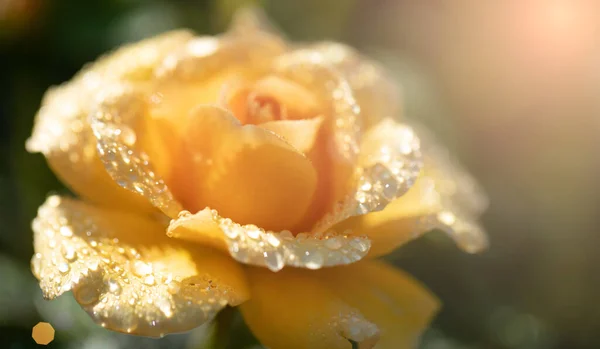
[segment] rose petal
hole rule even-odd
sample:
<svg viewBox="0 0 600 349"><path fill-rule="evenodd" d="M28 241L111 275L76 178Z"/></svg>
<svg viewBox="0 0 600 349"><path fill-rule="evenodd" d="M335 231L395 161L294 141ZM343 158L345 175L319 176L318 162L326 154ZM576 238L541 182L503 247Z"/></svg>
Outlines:
<svg viewBox="0 0 600 349"><path fill-rule="evenodd" d="M322 281L315 274L321 271L307 271L299 269L287 269L276 274L262 268L249 268L248 273L252 298L240 306L244 319L252 331L265 346L272 348L303 349L351 349L350 340L359 343L359 348L364 349L373 348L378 338L378 327L364 318L359 311L347 304Z"/></svg>
<svg viewBox="0 0 600 349"><path fill-rule="evenodd" d="M194 165L194 183L197 191L190 192L194 197L189 202L192 210L196 211L208 206L217 210L223 215L243 224L255 224L266 229L275 230L291 229L303 218L313 198L317 179L314 167L306 157L273 133L253 125L242 126L228 111L217 107L203 106L196 109L190 116L185 137L190 157L186 162Z"/></svg>
<svg viewBox="0 0 600 349"><path fill-rule="evenodd" d="M386 119L370 129L365 136L361 145L359 164L355 176L359 180L355 181L353 191L349 196L319 221L314 228L315 231L324 231L337 224L353 216L357 216L384 209L389 203L405 194L414 183L420 172L422 165L422 160L419 139L410 127L398 123L390 119Z"/></svg>
<svg viewBox="0 0 600 349"><path fill-rule="evenodd" d="M416 126L423 140L423 153L425 157L425 176L431 179L434 185L434 191L438 196L439 210L434 214L424 217L420 230L425 231L437 228L445 231L465 252L476 253L481 251L488 247L488 240L484 229L478 222L482 214L488 206L488 200L483 190L474 178L461 166L457 160L450 156L447 150L437 143L434 136L422 126Z"/></svg>
<svg viewBox="0 0 600 349"><path fill-rule="evenodd" d="M369 239L359 236L351 236L349 232L338 233L330 230L327 234L307 234L301 233L294 237L290 231L273 232L265 230L254 225L242 225L234 222L228 218L221 217L216 210L211 210L207 208L195 214L182 212L177 220L172 220L167 231L168 236L192 241L222 249L227 249L233 258L242 263L266 267L274 271L281 270L285 265L310 269L318 269L324 267L354 263L367 255L370 247Z"/></svg>
<svg viewBox="0 0 600 349"><path fill-rule="evenodd" d="M208 321L227 304L236 305L249 298L243 271L230 258L212 250L182 244L165 236L163 225L142 216L91 206L80 201L51 196L39 210L38 216L33 222L35 255L32 261L33 272L39 280L45 298L52 299L71 289L76 299L95 321L112 330L148 336L161 336L168 333L186 331Z"/></svg>
<svg viewBox="0 0 600 349"><path fill-rule="evenodd" d="M90 124L97 141L97 149L99 156L111 178L120 186L144 197L168 216L175 218L182 209L181 205L175 199L161 176L155 173L153 166L150 162L147 155L136 146L137 136L134 128L145 111L145 104L138 92L127 85L114 84L110 87L105 88L97 97L99 101L95 111L90 114Z"/></svg>
<svg viewBox="0 0 600 349"><path fill-rule="evenodd" d="M434 188L433 180L421 176L407 193L389 204L381 211L358 216L353 216L333 226L332 230L344 231L349 229L359 236L367 236L372 244L368 257L377 257L390 253L403 244L420 236L432 228L425 223L426 218L436 214L440 211L439 197Z"/></svg>
<svg viewBox="0 0 600 349"><path fill-rule="evenodd" d="M27 151L43 153L54 171L70 188L85 198L102 205L132 210L150 211L154 210L147 201L119 187L107 174L98 158L95 148L96 142L88 122L88 116L98 92L108 85L121 80L144 82L150 78L153 69L167 52L176 47L184 44L191 36L190 32L176 31L124 47L84 69L71 81L47 91L37 116L33 133L27 143Z"/></svg>
<svg viewBox="0 0 600 349"><path fill-rule="evenodd" d="M363 121L363 127L367 129L376 124L385 118L398 116L400 112L400 93L398 88L388 77L384 70L376 63L362 56L349 46L333 42L323 42L309 45L305 48L306 54L318 56L324 61L332 65L341 72L351 87L356 100L361 110L361 117Z"/></svg>
<svg viewBox="0 0 600 349"><path fill-rule="evenodd" d="M380 349L417 348L420 337L440 307L439 300L409 275L382 262L366 261L347 266L325 269L318 272L317 277L340 299L362 313L364 317L378 326L380 331L380 339L375 348Z"/></svg>
<svg viewBox="0 0 600 349"><path fill-rule="evenodd" d="M358 155L358 146L361 135L361 121L359 117L360 110L352 94L350 87L340 74L318 57L304 54L300 51L293 51L280 57L276 63L276 71L279 76L295 83L322 99L321 104L326 107L323 112L324 120L322 128L313 151L307 155L313 162L319 174L319 180L316 199L311 206L311 210L307 215L300 226L302 230L310 230L316 220L323 216L327 209L343 198L347 194Z"/></svg>
<svg viewBox="0 0 600 349"><path fill-rule="evenodd" d="M372 242L372 247L369 253L369 257L377 257L391 252L403 244L420 236L424 233L437 228L447 232L463 250L474 253L486 248L488 243L484 230L478 223L479 217L487 205L486 199L478 185L441 147L433 142L433 137L423 129L418 129L425 140L422 147L424 166L423 171L413 187L404 195L393 201L380 212L372 212L365 215L351 217L335 225L332 229L341 231L349 229L361 236L367 236Z"/></svg>
<svg viewBox="0 0 600 349"><path fill-rule="evenodd" d="M301 152L306 154L312 150L317 139L318 133L323 122L323 117L319 117L315 118L302 120L281 120L268 122L258 125L258 127L271 131L282 138L296 149Z"/></svg>

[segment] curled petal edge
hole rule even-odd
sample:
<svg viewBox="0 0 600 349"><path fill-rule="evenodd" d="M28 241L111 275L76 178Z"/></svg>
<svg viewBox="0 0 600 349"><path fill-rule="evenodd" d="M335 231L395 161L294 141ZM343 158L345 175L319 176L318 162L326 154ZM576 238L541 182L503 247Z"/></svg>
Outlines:
<svg viewBox="0 0 600 349"><path fill-rule="evenodd" d="M155 171L147 155L136 147L137 138L134 128L138 116L143 113L145 104L141 96L130 86L126 84L115 84L110 88L105 89L98 97L98 105L90 115L90 124L97 142L96 146L98 154L106 170L113 180L121 187L144 197L169 217L174 218L182 209L181 204L176 200L164 181Z"/></svg>
<svg viewBox="0 0 600 349"><path fill-rule="evenodd" d="M71 289L77 301L93 320L104 327L120 332L156 337L166 334L187 331L212 319L218 311L227 305L238 305L249 297L244 275L240 267L227 256L210 249L188 248L164 235L164 225L143 216L99 208L77 200L52 196L40 207L37 218L33 222L35 255L32 260L32 271L40 281L40 286L46 299L52 299Z"/></svg>
<svg viewBox="0 0 600 349"><path fill-rule="evenodd" d="M366 133L362 142L358 166L354 176L355 180L352 193L339 203L314 226L315 232L321 232L351 217L362 215L383 210L389 203L404 195L413 186L421 171L423 164L419 138L411 127L397 122L391 119L384 119Z"/></svg>
<svg viewBox="0 0 600 349"><path fill-rule="evenodd" d="M254 225L241 225L219 215L217 211L207 208L195 214L184 211L180 213L179 218L172 220L167 230L167 235L171 237L206 243L218 248L227 249L232 257L239 262L247 264L266 267L273 271L278 271L286 266L290 266L311 269L354 263L367 255L371 245L370 239L362 236L351 236L349 232L339 233L332 231L316 234L301 233L295 236L289 231L267 231Z"/></svg>

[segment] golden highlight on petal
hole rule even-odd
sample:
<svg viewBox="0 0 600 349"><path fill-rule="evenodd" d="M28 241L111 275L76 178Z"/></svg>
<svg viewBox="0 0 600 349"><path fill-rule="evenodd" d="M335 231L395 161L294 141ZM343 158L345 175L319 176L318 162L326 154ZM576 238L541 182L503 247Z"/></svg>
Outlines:
<svg viewBox="0 0 600 349"><path fill-rule="evenodd" d="M316 276L324 284L342 301L361 312L365 318L377 325L380 331L380 339L375 348L380 349L417 348L420 337L440 307L439 300L414 279L405 273L393 267L382 262L370 261L364 261L348 266L324 269L318 272Z"/></svg>
<svg viewBox="0 0 600 349"><path fill-rule="evenodd" d="M240 306L241 311L248 326L265 346L274 349L352 349L351 340L358 343L360 349L370 349L374 347L379 335L378 327L368 320L356 309L347 303L334 292L316 275L322 271L310 271L299 269L286 269L277 273L258 268L248 268L251 299Z"/></svg>
<svg viewBox="0 0 600 349"><path fill-rule="evenodd" d="M295 149L281 138L271 132L254 125L240 125L233 115L218 107L203 106L196 109L189 117L185 138L189 158L185 161L193 166L195 192L190 192L194 199L185 200L190 206L190 210L197 211L205 207L210 207L217 210L223 215L243 224L254 224L270 230L293 229L304 216L313 198L316 187L317 175L313 166L306 156Z"/></svg>
<svg viewBox="0 0 600 349"><path fill-rule="evenodd" d="M319 269L323 267L348 264L358 261L367 255L370 247L370 239L359 236L352 236L348 232L340 233L331 230L325 234L312 234L300 233L295 236L288 230L277 232L265 230L255 225L241 225L228 218L221 217L216 210L211 210L207 208L195 214L187 212L182 212L177 220L172 220L167 231L168 236L209 245L221 249L227 249L232 257L242 263L266 267L273 271L281 270L285 265L310 269Z"/></svg>
<svg viewBox="0 0 600 349"><path fill-rule="evenodd" d="M52 299L71 289L77 301L97 323L112 330L148 336L161 336L168 333L186 331L212 319L215 314L227 304L236 305L244 301L249 297L244 274L238 264L225 255L212 250L194 246L185 246L178 241L164 236L164 225L150 219L132 214L95 207L76 200L52 196L40 207L37 218L33 222L35 255L32 260L33 273L39 280L45 298Z"/></svg>

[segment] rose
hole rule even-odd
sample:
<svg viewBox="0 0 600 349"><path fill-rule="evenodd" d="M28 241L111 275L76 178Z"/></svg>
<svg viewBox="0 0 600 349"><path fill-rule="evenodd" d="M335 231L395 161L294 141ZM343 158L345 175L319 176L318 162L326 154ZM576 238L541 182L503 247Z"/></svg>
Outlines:
<svg viewBox="0 0 600 349"><path fill-rule="evenodd" d="M382 255L435 226L445 228L467 251L482 248L486 239L475 221L485 205L471 179L443 157L438 146L422 144L413 129L393 119L399 108L394 88L378 67L342 44L326 43L294 47L262 28L253 16L242 15L231 30L220 37L195 37L186 31L174 32L125 47L87 67L71 81L47 92L27 149L44 154L52 168L83 200L50 196L33 222L35 252L32 265L46 298L51 299L72 288L75 298L95 321L112 330L149 336L185 331L213 318L226 305L239 305L247 323L261 341L271 348L350 348L350 340L366 347L398 348L412 345L437 308L437 301L414 280L384 264L367 259Z"/></svg>

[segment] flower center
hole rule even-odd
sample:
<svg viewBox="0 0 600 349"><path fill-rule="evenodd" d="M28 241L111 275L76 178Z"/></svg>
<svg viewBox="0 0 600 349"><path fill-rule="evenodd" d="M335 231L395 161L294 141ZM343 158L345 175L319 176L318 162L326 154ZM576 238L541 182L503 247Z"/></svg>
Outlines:
<svg viewBox="0 0 600 349"><path fill-rule="evenodd" d="M320 110L319 101L305 88L285 79L273 76L269 76L250 84L235 84L224 87L222 104L234 114L242 124L262 124L267 122L283 120L297 120L314 118L318 115Z"/></svg>

